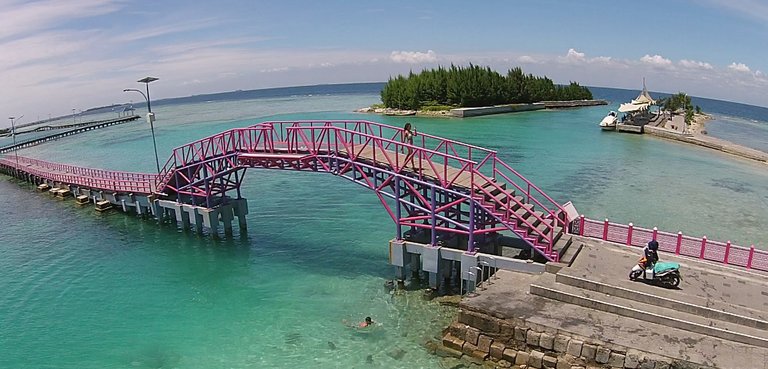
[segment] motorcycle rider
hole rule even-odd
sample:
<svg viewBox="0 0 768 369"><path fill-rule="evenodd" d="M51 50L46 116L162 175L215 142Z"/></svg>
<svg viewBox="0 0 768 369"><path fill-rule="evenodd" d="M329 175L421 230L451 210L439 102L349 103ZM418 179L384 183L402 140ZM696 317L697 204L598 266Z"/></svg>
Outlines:
<svg viewBox="0 0 768 369"><path fill-rule="evenodd" d="M644 271L650 268L653 270L655 263L659 260L658 253L658 249L659 243L655 240L650 240L644 250L644 257L640 260L640 264ZM655 277L655 269L653 273L654 273L653 277Z"/></svg>

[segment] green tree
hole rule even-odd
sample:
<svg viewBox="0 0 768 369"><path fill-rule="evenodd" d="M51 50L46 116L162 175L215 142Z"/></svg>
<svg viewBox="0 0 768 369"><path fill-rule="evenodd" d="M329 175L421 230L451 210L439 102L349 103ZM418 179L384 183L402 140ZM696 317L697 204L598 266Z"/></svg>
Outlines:
<svg viewBox="0 0 768 369"><path fill-rule="evenodd" d="M410 72L407 77L400 75L394 78L391 77L380 93L385 107L403 109L419 109L424 106L454 106L467 107L517 103L526 103L550 100L568 100L593 99L590 90L574 82L564 86L555 85L551 79L530 74L525 75L520 67L508 70L506 77L488 67L482 67L471 64L465 67L456 66L452 64L449 68L439 67L437 69L423 70L419 73Z"/></svg>

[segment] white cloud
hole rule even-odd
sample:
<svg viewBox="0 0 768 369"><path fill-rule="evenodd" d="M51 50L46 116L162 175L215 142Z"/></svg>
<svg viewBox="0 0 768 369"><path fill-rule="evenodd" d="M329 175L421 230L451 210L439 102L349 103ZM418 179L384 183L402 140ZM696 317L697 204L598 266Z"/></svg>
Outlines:
<svg viewBox="0 0 768 369"><path fill-rule="evenodd" d="M613 58L604 56L593 57L589 57L584 53L578 51L571 47L567 52L565 56L561 56L556 59L558 62L566 64L590 64L594 63L606 65L617 66L618 65ZM546 62L546 60L540 58L537 62L542 63Z"/></svg>
<svg viewBox="0 0 768 369"><path fill-rule="evenodd" d="M579 52L572 48L570 48L567 53L565 57L565 60L569 62L584 62L585 60L585 53Z"/></svg>
<svg viewBox="0 0 768 369"><path fill-rule="evenodd" d="M137 41L162 36L170 34L179 33L208 28L220 24L221 21L211 18L209 19L201 19L194 22L183 21L172 24L164 24L156 27L140 29L133 32L122 34L114 38L113 42L124 43L124 42Z"/></svg>
<svg viewBox="0 0 768 369"><path fill-rule="evenodd" d="M273 68L263 69L259 71L262 73L269 73L280 72L289 70L289 68L285 67L275 67L277 68Z"/></svg>
<svg viewBox="0 0 768 369"><path fill-rule="evenodd" d="M428 63L437 61L437 57L433 50L429 50L425 53L421 52L397 51L393 51L390 56L391 60L396 63L406 63L413 64L424 63Z"/></svg>
<svg viewBox="0 0 768 369"><path fill-rule="evenodd" d="M524 55L519 57L516 60L521 63L531 64L535 64L539 62L534 58L530 56L526 55Z"/></svg>
<svg viewBox="0 0 768 369"><path fill-rule="evenodd" d="M647 54L641 58L640 61L647 64L657 67L666 68L672 66L672 61L661 56L659 54L651 56Z"/></svg>
<svg viewBox="0 0 768 369"><path fill-rule="evenodd" d="M726 8L738 13L747 18L755 19L764 22L768 21L768 4L760 0L709 0L709 2L716 6Z"/></svg>
<svg viewBox="0 0 768 369"><path fill-rule="evenodd" d="M698 61L683 59L681 60L680 60L678 64L682 67L692 69L694 69L711 70L715 68L709 63Z"/></svg>
<svg viewBox="0 0 768 369"><path fill-rule="evenodd" d="M3 25L0 29L0 39L27 34L31 32L51 29L60 24L79 19L112 13L120 9L122 2L113 0L72 0L68 1L50 0L43 1L9 4L0 7L0 15Z"/></svg>
<svg viewBox="0 0 768 369"><path fill-rule="evenodd" d="M43 32L33 36L25 37L5 42L0 42L0 49L11 51L0 54L0 69L7 70L19 66L32 64L47 60L57 60L60 62L70 56L77 55L86 50L95 42L99 40L91 32L75 31L65 31L63 32Z"/></svg>
<svg viewBox="0 0 768 369"><path fill-rule="evenodd" d="M746 64L742 63L738 63L732 62L728 67L728 69L733 71L749 73L751 71L749 67Z"/></svg>
<svg viewBox="0 0 768 369"><path fill-rule="evenodd" d="M607 64L613 64L614 60L612 57L600 56L590 59L591 62Z"/></svg>

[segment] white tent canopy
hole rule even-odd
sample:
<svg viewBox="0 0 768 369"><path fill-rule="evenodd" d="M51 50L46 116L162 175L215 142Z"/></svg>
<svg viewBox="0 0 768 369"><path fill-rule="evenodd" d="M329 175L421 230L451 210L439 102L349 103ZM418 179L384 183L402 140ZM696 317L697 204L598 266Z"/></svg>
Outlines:
<svg viewBox="0 0 768 369"><path fill-rule="evenodd" d="M646 87L645 78L643 78L643 89L636 99L632 100L631 103L635 105L646 104L654 104L655 100L651 97Z"/></svg>
<svg viewBox="0 0 768 369"><path fill-rule="evenodd" d="M621 104L618 110L623 113L629 112L633 112L643 110L648 108L649 106L650 105L646 103L642 104L637 104L633 102L634 103L627 103Z"/></svg>

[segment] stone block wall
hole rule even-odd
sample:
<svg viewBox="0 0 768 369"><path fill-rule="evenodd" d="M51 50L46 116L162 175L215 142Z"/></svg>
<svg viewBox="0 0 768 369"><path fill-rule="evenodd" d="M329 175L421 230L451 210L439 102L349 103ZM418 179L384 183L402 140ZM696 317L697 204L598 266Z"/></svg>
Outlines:
<svg viewBox="0 0 768 369"><path fill-rule="evenodd" d="M602 341L576 336L561 330L543 326L529 322L524 319L499 319L483 313L462 309L457 321L445 330L441 347L437 350L438 354L460 358L473 362L500 368L511 368L595 369L599 368L622 369L704 369L709 367L677 359L665 357L633 348L622 347Z"/></svg>

